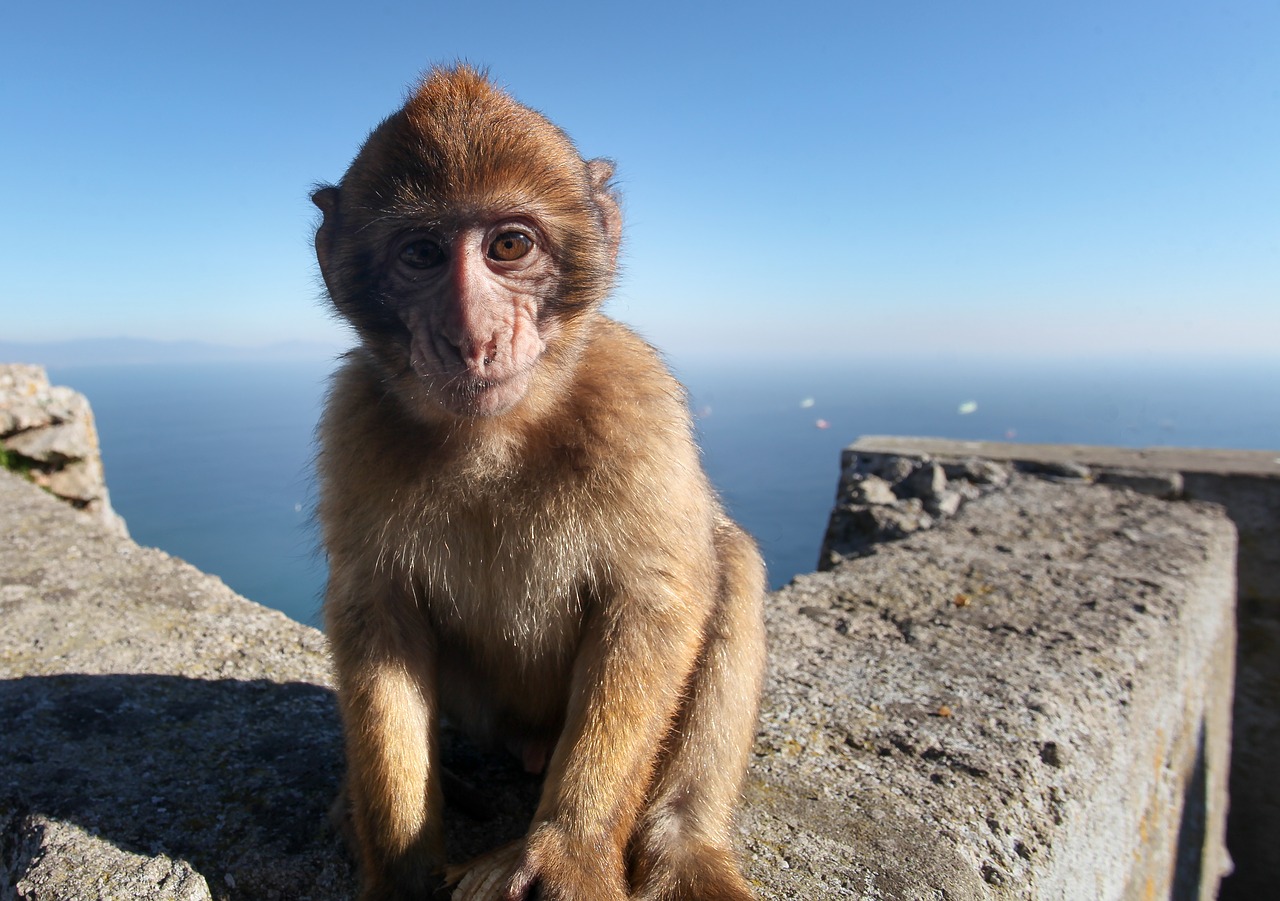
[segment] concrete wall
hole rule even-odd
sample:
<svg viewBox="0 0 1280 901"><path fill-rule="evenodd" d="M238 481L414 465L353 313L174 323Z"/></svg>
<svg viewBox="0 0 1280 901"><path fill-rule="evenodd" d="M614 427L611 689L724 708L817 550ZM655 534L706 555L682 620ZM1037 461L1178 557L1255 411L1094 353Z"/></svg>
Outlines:
<svg viewBox="0 0 1280 901"><path fill-rule="evenodd" d="M1058 479L1127 486L1158 497L1220 503L1240 533L1237 559L1238 633L1233 719L1234 725L1228 846L1235 860L1235 873L1223 884L1221 897L1226 901L1269 897L1280 882L1280 787L1272 775L1280 752L1280 451L1222 451L1169 448L1131 449L1069 445L1032 445L875 436L861 438L845 452L845 473L857 457L949 461L953 468L962 460L989 461Z"/></svg>

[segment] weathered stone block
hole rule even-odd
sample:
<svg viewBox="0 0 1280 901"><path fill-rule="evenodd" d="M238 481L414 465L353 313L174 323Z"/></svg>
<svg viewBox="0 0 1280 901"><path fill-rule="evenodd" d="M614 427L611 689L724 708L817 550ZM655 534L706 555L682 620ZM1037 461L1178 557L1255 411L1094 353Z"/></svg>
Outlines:
<svg viewBox="0 0 1280 901"><path fill-rule="evenodd" d="M756 777L760 798L802 795L805 827L794 827L788 858L812 878L865 898L1211 898L1228 864L1223 845L1234 630L1234 532L1216 508L1163 502L1088 484L1066 485L1024 477L965 505L955 517L823 573L800 577L770 604L773 665ZM807 896L803 876L767 883L802 897L842 897L836 892ZM747 836L768 813L748 807ZM843 828L810 813L824 808ZM885 855L888 836L899 857Z"/></svg>
<svg viewBox="0 0 1280 901"><path fill-rule="evenodd" d="M127 534L124 522L111 507L105 482L96 428L88 401L82 394L63 386L50 386L43 367L27 364L0 364L0 445L8 455L17 457L33 481L119 533Z"/></svg>

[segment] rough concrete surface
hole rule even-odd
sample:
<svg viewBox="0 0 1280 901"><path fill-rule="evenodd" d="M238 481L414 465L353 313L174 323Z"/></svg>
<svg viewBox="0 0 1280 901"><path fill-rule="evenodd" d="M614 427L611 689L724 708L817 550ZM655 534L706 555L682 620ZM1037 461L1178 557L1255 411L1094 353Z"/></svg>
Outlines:
<svg viewBox="0 0 1280 901"><path fill-rule="evenodd" d="M296 899L346 896L351 870L325 826L325 815L340 775L340 745L323 641L317 632L239 597L218 580L156 550L142 548L79 515L29 483L3 472L0 481L0 721L5 725L0 758L0 898L34 899L231 897Z"/></svg>
<svg viewBox="0 0 1280 901"><path fill-rule="evenodd" d="M1066 485L1015 476L1010 488L967 503L954 519L820 574L801 577L777 595L771 611L775 671L766 712L766 736L790 736L800 747L779 746L757 764L757 778L776 785L809 786L817 809L842 808L838 822L854 826L824 856L809 851L806 836L792 845L797 858L873 898L1211 898L1227 864L1222 844L1230 708L1234 537L1219 511L1085 485ZM909 855L869 855L851 839L869 825Z"/></svg>
<svg viewBox="0 0 1280 901"><path fill-rule="evenodd" d="M1280 451L1199 450L1165 447L1138 449L1131 448L954 441L934 438L866 436L845 451L841 491L824 546L823 560L842 551L853 553L898 524L919 525L909 514L913 493L908 483L888 498L894 507L867 507L865 493L854 490L866 481L860 471L888 459L906 476L927 460L957 475L974 466L995 466L1126 487L1154 496L1213 502L1222 506L1238 530L1237 571L1237 644L1228 840L1236 871L1222 884L1221 901L1248 901L1273 895L1280 876L1280 784L1272 776L1280 752ZM982 482L971 478L959 481L959 488L972 490ZM942 493L954 493L956 486L943 484Z"/></svg>
<svg viewBox="0 0 1280 901"><path fill-rule="evenodd" d="M1157 897L1209 898L1224 865L1220 842L1232 640L1233 529L1218 509L1089 485L1065 485L1017 476L1004 489L970 501L951 520L825 573L802 577L770 602L771 674L740 827L747 871L762 899L1095 899ZM324 818L340 777L340 739L321 636L315 631L238 597L213 577L95 526L20 479L0 473L0 844L0 899L142 898L333 899L352 896L352 869ZM484 790L490 817L450 810L450 853L457 858L520 832L538 788L513 762L488 758L450 735L443 751L456 774Z"/></svg>
<svg viewBox="0 0 1280 901"><path fill-rule="evenodd" d="M1105 469L1131 469L1176 471L1220 475L1244 475L1271 476L1280 474L1280 458L1275 451L1249 451L1163 447L1132 448L1067 444L1029 444L987 441L967 441L922 437L884 436L862 436L849 449L853 451L869 451L915 457L926 455L937 457L960 456L987 460L1074 464Z"/></svg>
<svg viewBox="0 0 1280 901"><path fill-rule="evenodd" d="M1240 535L1239 588L1242 597L1263 600L1271 615L1280 616L1280 450L1210 450L1169 447L1133 448L1075 445L961 441L919 437L863 436L846 453L873 453L906 457L960 458L1011 463L1025 470L1059 476L1070 473L1102 483L1124 485L1151 495L1213 502L1225 506Z"/></svg>

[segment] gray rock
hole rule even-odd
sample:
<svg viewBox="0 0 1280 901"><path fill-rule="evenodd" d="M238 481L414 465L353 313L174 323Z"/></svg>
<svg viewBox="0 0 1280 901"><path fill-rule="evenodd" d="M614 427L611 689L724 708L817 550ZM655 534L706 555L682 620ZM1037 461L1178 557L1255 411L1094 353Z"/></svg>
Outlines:
<svg viewBox="0 0 1280 901"><path fill-rule="evenodd" d="M110 901L209 901L212 897L205 879L186 860L175 860L162 853L142 854L124 850L73 823L59 822L40 815L23 815L13 812L7 815L0 813L0 832L4 856L0 863L0 897L49 901L82 901L90 890L94 898ZM86 872L97 874L92 881L86 880Z"/></svg>
<svg viewBox="0 0 1280 901"><path fill-rule="evenodd" d="M95 437L92 431L92 422L78 421L59 422L43 428L31 429L6 437L4 441L8 448L32 460L54 466L61 466L73 461L82 460L98 453Z"/></svg>
<svg viewBox="0 0 1280 901"><path fill-rule="evenodd" d="M14 398L33 397L48 389L48 380L43 367L35 364L12 363L0 365L0 394Z"/></svg>
<svg viewBox="0 0 1280 901"><path fill-rule="evenodd" d="M898 499L894 493L891 484L878 476L869 475L853 480L849 483L847 494L849 502L854 503L877 505L892 505L897 503Z"/></svg>
<svg viewBox="0 0 1280 901"><path fill-rule="evenodd" d="M9 454L18 456L32 481L54 494L70 502L78 509L122 535L128 534L124 522L111 507L105 481L96 429L89 403L84 396L67 387L50 385L42 367L28 364L0 364L0 444Z"/></svg>
<svg viewBox="0 0 1280 901"><path fill-rule="evenodd" d="M867 554L880 542L897 540L920 530L932 527L934 520L925 511L923 502L917 498L910 498L890 504L852 503L839 505L833 510L820 554L819 569L830 569L843 560Z"/></svg>
<svg viewBox="0 0 1280 901"><path fill-rule="evenodd" d="M154 549L139 547L10 474L0 472L0 711L6 735L0 746L0 807L26 836L39 826L44 844L57 841L58 857L24 865L10 854L1 864L16 873L11 884L54 885L54 872L80 873L81 894L34 891L22 898L99 897L97 886L109 879L137 880L180 864L203 877L213 898L348 899L354 886L350 863L326 820L342 771L341 739L321 634L235 595L222 582ZM188 881L168 879L174 893L155 897L183 898ZM75 868L50 869L58 858L75 860Z"/></svg>
<svg viewBox="0 0 1280 901"><path fill-rule="evenodd" d="M35 475L35 481L59 497L88 504L100 498L102 475L100 468L94 465L92 459L78 459L68 462L51 473Z"/></svg>
<svg viewBox="0 0 1280 901"><path fill-rule="evenodd" d="M1001 442L965 442L919 437L865 436L845 451L845 456L899 454L909 457L946 459L976 456L1007 466L1022 462L1078 463L1090 469L1096 481L1105 482L1110 470L1155 474L1160 477L1148 486L1159 493L1177 486L1167 475L1176 473L1182 483L1178 498L1221 504L1239 533L1235 603L1239 618L1235 692L1232 702L1231 799L1228 838L1236 871L1222 884L1221 901L1244 901L1271 896L1280 877L1280 845L1273 838L1280 833L1280 785L1272 776L1280 750L1280 449L1246 451L1157 447L1136 448L1051 444L1017 444ZM1120 531L1129 540L1141 541L1140 533L1128 526Z"/></svg>
<svg viewBox="0 0 1280 901"><path fill-rule="evenodd" d="M915 497L927 502L941 496L947 487L947 477L942 466L933 461L925 460L906 478L902 482L899 488L899 493L906 497Z"/></svg>
<svg viewBox="0 0 1280 901"><path fill-rule="evenodd" d="M1006 489L967 503L956 517L818 574L800 576L769 604L772 668L744 832L749 850L784 875L759 879L767 897L1115 899L1142 895L1209 899L1228 864L1222 844L1232 651L1233 534L1230 526L1213 507L1160 502L1085 484L1067 485L1019 476ZM1196 868L1174 892L1169 885L1174 856ZM1182 798L1192 804L1206 823L1184 834ZM781 821L792 826L787 838L769 845Z"/></svg>
<svg viewBox="0 0 1280 901"><path fill-rule="evenodd" d="M1078 462L1049 460L1025 460L1016 462L1015 467L1020 471L1027 473L1065 480L1088 480L1091 476L1091 470L1088 466Z"/></svg>
<svg viewBox="0 0 1280 901"><path fill-rule="evenodd" d="M976 484L1001 486L1008 482L1010 471L1009 467L989 460L972 458L945 462L943 468L948 480L963 480Z"/></svg>
<svg viewBox="0 0 1280 901"><path fill-rule="evenodd" d="M0 406L0 436L6 435L24 430L46 426L52 424L54 420L52 414L46 409L35 404L16 401L11 401L8 406Z"/></svg>
<svg viewBox="0 0 1280 901"><path fill-rule="evenodd" d="M965 465L937 461L930 457L846 451L842 458L842 469L837 504L833 509L819 555L818 569L828 570L843 560L867 554L880 542L900 539L917 531L933 527L937 520L954 516L964 501L973 499L1007 481L1009 472L1003 468L982 466L980 461L966 461ZM962 477L970 473L983 480L981 486ZM950 464L958 479L951 483L946 472Z"/></svg>
<svg viewBox="0 0 1280 901"><path fill-rule="evenodd" d="M958 510L964 497L962 492L958 491L942 491L925 499L925 510L934 518L944 518L955 514Z"/></svg>
<svg viewBox="0 0 1280 901"><path fill-rule="evenodd" d="M1176 471L1146 471L1142 470L1110 468L1098 471L1095 478L1100 483L1125 487L1155 497L1172 500L1180 498L1183 493L1183 478L1181 473Z"/></svg>
<svg viewBox="0 0 1280 901"><path fill-rule="evenodd" d="M917 464L911 460L902 456L893 454L852 454L846 451L842 459L842 469L851 471L860 475L873 475L883 479L891 484L897 484L912 474Z"/></svg>

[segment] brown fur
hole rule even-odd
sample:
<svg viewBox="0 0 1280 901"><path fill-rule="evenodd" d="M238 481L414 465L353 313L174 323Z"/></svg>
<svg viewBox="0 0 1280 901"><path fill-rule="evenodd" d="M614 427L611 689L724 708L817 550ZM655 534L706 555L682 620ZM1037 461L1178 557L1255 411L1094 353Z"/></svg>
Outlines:
<svg viewBox="0 0 1280 901"><path fill-rule="evenodd" d="M750 899L732 854L730 823L752 740L763 661L763 569L751 539L727 519L702 472L682 390L648 345L597 311L614 278L621 219L607 162L584 162L561 131L466 67L434 71L407 104L374 131L339 186L316 191L324 217L315 242L332 301L362 339L335 377L322 425L320 516L331 570L325 610L347 740L349 795L366 899L422 897L442 871L442 806L435 731L441 715L546 773L540 805L525 841L454 871L461 897L572 899ZM509 221L529 230L535 250L510 266L485 256L486 242ZM449 262L429 270L397 262L397 250L421 234L441 247Z"/></svg>

